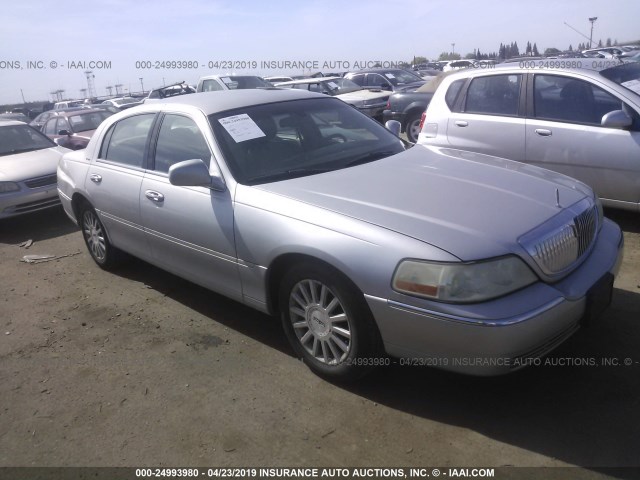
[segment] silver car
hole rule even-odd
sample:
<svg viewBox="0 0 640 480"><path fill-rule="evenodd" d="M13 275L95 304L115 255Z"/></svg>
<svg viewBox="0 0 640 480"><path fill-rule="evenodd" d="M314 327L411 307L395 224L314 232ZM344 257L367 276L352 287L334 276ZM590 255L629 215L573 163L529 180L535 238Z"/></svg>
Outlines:
<svg viewBox="0 0 640 480"><path fill-rule="evenodd" d="M48 208L58 206L60 202L56 186L56 170L60 159L67 149L59 146L37 130L22 122L16 121L0 121L0 220L7 218Z"/></svg>
<svg viewBox="0 0 640 480"><path fill-rule="evenodd" d="M476 374L495 374L511 371L550 351L608 305L623 246L620 228L603 217L599 202L589 187L559 174L507 160L450 149L410 147L377 123L338 99L319 94L293 90L244 90L193 94L120 112L103 122L85 150L64 155L58 169L60 199L69 217L79 224L90 254L101 268L112 268L121 250L263 312L279 316L293 348L312 370L329 379L353 380L373 366L392 362L416 363Z"/></svg>
<svg viewBox="0 0 640 480"><path fill-rule="evenodd" d="M457 148L504 157L550 169L573 177L591 186L606 206L640 211L640 64L623 64L595 59L565 59L563 60L525 61L508 66L489 69L470 69L448 76L438 89L428 107L418 140L421 144Z"/></svg>

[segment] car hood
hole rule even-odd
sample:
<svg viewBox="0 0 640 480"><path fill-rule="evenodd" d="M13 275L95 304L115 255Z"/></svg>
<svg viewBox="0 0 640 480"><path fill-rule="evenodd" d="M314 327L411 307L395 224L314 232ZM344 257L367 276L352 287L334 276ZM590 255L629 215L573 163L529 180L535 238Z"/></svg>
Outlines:
<svg viewBox="0 0 640 480"><path fill-rule="evenodd" d="M414 91L419 88L427 82L425 81L417 81L417 82L406 84L402 84L396 87L395 90L397 92L410 92Z"/></svg>
<svg viewBox="0 0 640 480"><path fill-rule="evenodd" d="M589 187L561 174L505 159L463 151L418 145L404 152L375 162L331 172L252 187L385 228L430 244L448 252L464 261L470 261L524 251L516 240L521 236L562 211L557 204L558 196L563 207L569 206L593 194Z"/></svg>
<svg viewBox="0 0 640 480"><path fill-rule="evenodd" d="M364 101L371 100L379 100L382 102L387 100L391 92L378 90L379 91L375 91L363 89L351 92L336 95L336 97L348 103Z"/></svg>
<svg viewBox="0 0 640 480"><path fill-rule="evenodd" d="M71 151L62 147L52 147L45 149L5 156L0 157L0 181L19 181L57 173L56 172L59 159L65 153Z"/></svg>

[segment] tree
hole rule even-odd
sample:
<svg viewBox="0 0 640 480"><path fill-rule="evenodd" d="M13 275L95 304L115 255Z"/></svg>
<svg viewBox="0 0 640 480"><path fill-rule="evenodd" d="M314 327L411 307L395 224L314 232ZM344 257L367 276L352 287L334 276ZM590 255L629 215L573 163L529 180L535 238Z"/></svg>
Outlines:
<svg viewBox="0 0 640 480"><path fill-rule="evenodd" d="M539 53L536 42L535 44L534 42L532 53L533 53L533 56L539 56Z"/></svg>
<svg viewBox="0 0 640 480"><path fill-rule="evenodd" d="M550 48L545 49L544 54L545 56L549 56L556 55L559 53L561 53L559 49L552 47L548 47Z"/></svg>
<svg viewBox="0 0 640 480"><path fill-rule="evenodd" d="M438 60L440 61L451 60L458 60L461 58L460 54L456 53L446 52L442 52L439 56Z"/></svg>
<svg viewBox="0 0 640 480"><path fill-rule="evenodd" d="M419 64L426 63L428 62L427 58L422 56L414 56L413 63L415 65Z"/></svg>
<svg viewBox="0 0 640 480"><path fill-rule="evenodd" d="M531 56L532 48L531 42L527 41L526 52L525 50L526 56Z"/></svg>
<svg viewBox="0 0 640 480"><path fill-rule="evenodd" d="M573 48L571 44L570 43L568 50L569 52L573 52Z"/></svg>
<svg viewBox="0 0 640 480"><path fill-rule="evenodd" d="M598 48L599 48L603 47L603 44L601 38L598 43Z"/></svg>
<svg viewBox="0 0 640 480"><path fill-rule="evenodd" d="M612 45L612 43L611 38L607 38L606 43L606 47L611 47Z"/></svg>

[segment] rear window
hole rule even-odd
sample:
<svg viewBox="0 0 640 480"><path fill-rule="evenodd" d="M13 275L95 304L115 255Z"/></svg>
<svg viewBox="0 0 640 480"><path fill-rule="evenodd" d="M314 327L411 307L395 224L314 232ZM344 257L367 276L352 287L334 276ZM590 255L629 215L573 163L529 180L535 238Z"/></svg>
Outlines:
<svg viewBox="0 0 640 480"><path fill-rule="evenodd" d="M457 99L463 85L466 79L461 79L453 82L449 87L446 93L445 97L445 101L449 109L453 109L453 107Z"/></svg>

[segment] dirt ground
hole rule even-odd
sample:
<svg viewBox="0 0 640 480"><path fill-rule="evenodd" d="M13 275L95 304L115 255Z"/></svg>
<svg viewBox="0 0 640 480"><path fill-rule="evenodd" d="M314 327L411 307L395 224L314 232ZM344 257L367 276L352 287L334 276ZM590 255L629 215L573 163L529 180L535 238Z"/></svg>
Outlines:
<svg viewBox="0 0 640 480"><path fill-rule="evenodd" d="M625 231L626 251L621 273L616 282L612 306L597 324L581 331L550 356L563 365L535 367L499 378L472 378L425 368L392 366L380 369L355 386L341 387L322 381L293 356L277 321L134 259L115 273L102 272L90 259L77 229L59 209L0 222L0 466L454 466L582 466L587 467L640 466L640 215L622 212L606 211ZM63 257L35 265L19 261L28 254L51 254ZM597 366L566 365L574 359L596 359ZM35 243L27 249L18 245L30 238ZM613 358L619 365L602 365Z"/></svg>

